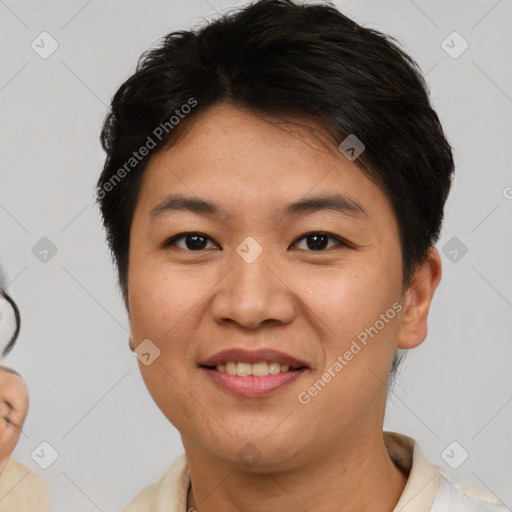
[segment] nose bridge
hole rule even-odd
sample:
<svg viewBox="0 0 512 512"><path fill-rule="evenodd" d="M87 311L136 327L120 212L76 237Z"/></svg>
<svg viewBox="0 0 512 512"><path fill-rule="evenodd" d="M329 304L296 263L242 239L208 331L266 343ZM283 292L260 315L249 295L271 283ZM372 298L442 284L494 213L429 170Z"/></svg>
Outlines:
<svg viewBox="0 0 512 512"><path fill-rule="evenodd" d="M226 321L231 320L247 327L253 328L270 319L285 323L290 321L293 317L295 309L289 288L278 278L277 258L268 249L264 249L254 238L247 236L230 256L230 262L231 270L221 284L212 306L214 316L217 321Z"/></svg>

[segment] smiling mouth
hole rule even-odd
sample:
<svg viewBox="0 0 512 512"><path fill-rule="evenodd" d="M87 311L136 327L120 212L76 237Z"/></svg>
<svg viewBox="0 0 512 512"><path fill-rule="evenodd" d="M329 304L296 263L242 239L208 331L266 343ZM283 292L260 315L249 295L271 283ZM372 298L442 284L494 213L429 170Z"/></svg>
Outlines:
<svg viewBox="0 0 512 512"><path fill-rule="evenodd" d="M275 375L281 373L297 372L306 369L306 367L299 367L295 368L288 365L277 363L279 362L268 362L264 361L252 364L244 362L229 361L229 362L212 366L204 365L200 367L220 372L221 373L233 376L246 377L252 376L257 377L264 377L270 375Z"/></svg>
<svg viewBox="0 0 512 512"><path fill-rule="evenodd" d="M278 363L256 363L252 364L231 361L213 366L202 365L198 368L207 375L216 385L234 395L245 398L261 398L275 394L290 385L302 376L308 371L308 367L302 367L292 368L287 365L282 365Z"/></svg>

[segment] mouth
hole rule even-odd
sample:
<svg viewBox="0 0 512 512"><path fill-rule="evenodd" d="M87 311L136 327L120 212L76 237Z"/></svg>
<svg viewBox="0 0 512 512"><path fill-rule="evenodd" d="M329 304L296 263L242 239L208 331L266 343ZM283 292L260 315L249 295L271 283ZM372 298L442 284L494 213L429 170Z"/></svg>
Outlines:
<svg viewBox="0 0 512 512"><path fill-rule="evenodd" d="M243 362L230 361L224 364L219 364L210 366L204 365L200 365L200 367L217 371L228 375L244 377L250 376L263 377L269 375L273 375L281 373L295 372L307 369L307 366L292 367L274 361L272 362L262 361L254 364Z"/></svg>
<svg viewBox="0 0 512 512"><path fill-rule="evenodd" d="M235 395L246 397L261 397L274 393L293 382L310 369L308 365L294 357L274 350L267 350L247 351L243 349L231 349L216 354L198 365L201 370L212 379L215 384Z"/></svg>

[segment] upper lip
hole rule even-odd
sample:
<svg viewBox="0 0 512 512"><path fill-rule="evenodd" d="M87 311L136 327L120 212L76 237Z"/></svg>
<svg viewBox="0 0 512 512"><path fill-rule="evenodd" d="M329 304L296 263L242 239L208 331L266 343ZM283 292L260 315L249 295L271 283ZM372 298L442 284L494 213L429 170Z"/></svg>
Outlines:
<svg viewBox="0 0 512 512"><path fill-rule="evenodd" d="M294 357L279 351L272 349L262 349L249 351L241 348L234 348L218 352L199 363L200 366L215 366L219 364L224 364L231 361L251 363L252 364L264 361L269 362L276 362L283 365L287 365L291 368L296 368L309 367L306 363Z"/></svg>

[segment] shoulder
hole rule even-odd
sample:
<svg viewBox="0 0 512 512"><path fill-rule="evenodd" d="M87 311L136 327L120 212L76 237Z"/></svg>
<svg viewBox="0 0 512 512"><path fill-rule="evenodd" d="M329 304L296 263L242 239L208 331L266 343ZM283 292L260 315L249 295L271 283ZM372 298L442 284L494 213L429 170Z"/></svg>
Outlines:
<svg viewBox="0 0 512 512"><path fill-rule="evenodd" d="M180 512L186 509L186 502L190 477L188 471L188 467L185 453L181 453L168 470L164 473L160 479L147 487L137 494L123 510L122 512L166 512L169 510L175 510Z"/></svg>
<svg viewBox="0 0 512 512"><path fill-rule="evenodd" d="M408 476L408 480L394 512L512 512L497 496L485 490L457 481L440 466L430 463L425 457L418 442L412 438L401 434L385 431L384 440L390 456L397 467Z"/></svg>
<svg viewBox="0 0 512 512"><path fill-rule="evenodd" d="M0 496L4 496L0 502L0 512L7 510L14 510L37 512L47 512L50 506L51 500L50 490L42 477L18 461L10 460L5 469L0 476Z"/></svg>
<svg viewBox="0 0 512 512"><path fill-rule="evenodd" d="M466 512L510 512L510 509L495 495L483 489L464 483L455 481L447 475L445 471L441 469L436 497L432 506L431 512L453 512L453 510L458 510Z"/></svg>

